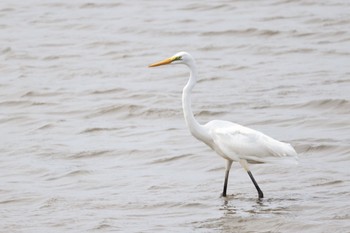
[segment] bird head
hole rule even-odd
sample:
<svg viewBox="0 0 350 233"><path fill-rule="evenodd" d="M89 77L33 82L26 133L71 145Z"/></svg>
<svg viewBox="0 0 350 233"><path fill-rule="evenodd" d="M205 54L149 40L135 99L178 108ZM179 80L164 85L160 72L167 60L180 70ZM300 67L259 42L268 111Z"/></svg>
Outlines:
<svg viewBox="0 0 350 233"><path fill-rule="evenodd" d="M188 64L192 59L191 55L186 52L181 52L177 53L171 57L158 62L154 63L150 65L149 66L149 67L153 67L170 64Z"/></svg>

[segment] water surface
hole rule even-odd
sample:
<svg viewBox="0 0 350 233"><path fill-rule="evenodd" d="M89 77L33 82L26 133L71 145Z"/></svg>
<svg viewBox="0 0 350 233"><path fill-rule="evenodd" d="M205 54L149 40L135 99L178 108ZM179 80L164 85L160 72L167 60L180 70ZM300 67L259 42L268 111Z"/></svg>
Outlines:
<svg viewBox="0 0 350 233"><path fill-rule="evenodd" d="M350 190L349 186L350 146L350 70L349 66L350 44L350 3L344 0L326 1L186 1L45 1L41 0L15 1L4 0L0 4L0 127L1 131L0 154L0 228L2 232L348 232L350 225ZM203 123L213 119L224 119L242 124L294 145L300 156L299 166L263 165L252 165L251 168L266 197L258 201L256 191L248 176L238 164L233 164L227 198L220 198L223 183L225 162L203 144L192 138L184 123L181 106L181 90L187 81L188 71L185 67L177 66L149 69L147 65L183 50L190 52L197 60L200 79L193 92L193 107L197 119Z"/></svg>

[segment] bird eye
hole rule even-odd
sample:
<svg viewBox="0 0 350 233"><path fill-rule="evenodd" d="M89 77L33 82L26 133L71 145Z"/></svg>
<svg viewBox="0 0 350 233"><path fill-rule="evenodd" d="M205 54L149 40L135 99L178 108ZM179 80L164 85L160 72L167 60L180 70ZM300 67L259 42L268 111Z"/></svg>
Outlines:
<svg viewBox="0 0 350 233"><path fill-rule="evenodd" d="M173 60L177 61L175 60L181 60L182 58L182 56L178 56Z"/></svg>

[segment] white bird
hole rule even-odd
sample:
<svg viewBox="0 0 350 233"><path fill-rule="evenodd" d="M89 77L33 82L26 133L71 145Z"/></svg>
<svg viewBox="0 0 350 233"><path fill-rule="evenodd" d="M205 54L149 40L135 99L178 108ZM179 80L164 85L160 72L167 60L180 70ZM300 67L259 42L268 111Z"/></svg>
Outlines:
<svg viewBox="0 0 350 233"><path fill-rule="evenodd" d="M207 145L227 161L226 166L225 177L222 196L226 198L227 192L227 187L230 169L233 161L239 162L249 175L254 185L258 192L258 198L264 198L263 193L254 178L248 166L248 163L263 163L267 162L286 163L284 162L297 164L297 154L293 147L289 144L278 141L258 131L228 121L216 120L211 121L204 125L199 124L194 117L191 107L191 92L197 81L197 71L195 61L189 53L185 52L179 52L173 56L162 61L149 65L149 67L159 66L169 64L185 64L190 70L190 76L188 82L183 90L182 97L182 104L185 121L190 131L193 136Z"/></svg>

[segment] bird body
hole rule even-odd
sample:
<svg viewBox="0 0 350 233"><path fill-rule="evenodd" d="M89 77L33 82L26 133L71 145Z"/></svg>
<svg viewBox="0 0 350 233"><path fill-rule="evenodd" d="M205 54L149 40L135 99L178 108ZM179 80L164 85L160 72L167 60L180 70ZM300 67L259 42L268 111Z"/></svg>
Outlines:
<svg viewBox="0 0 350 233"><path fill-rule="evenodd" d="M226 159L230 159L234 161L239 161L240 159L244 159L251 163L263 163L267 162L276 163L296 163L296 153L290 144L284 143L276 140L260 132L232 122L217 120L213 120L203 126L208 130L209 135L211 135L212 141L215 146L211 146L217 153Z"/></svg>
<svg viewBox="0 0 350 233"><path fill-rule="evenodd" d="M263 198L263 193L255 180L248 166L248 163L297 163L297 154L292 146L289 144L278 141L258 131L228 121L216 120L211 121L204 125L199 124L194 117L191 107L191 92L197 81L197 71L195 61L189 53L185 52L180 52L169 58L159 62L150 65L150 67L171 64L185 64L190 70L190 76L188 82L183 90L182 101L184 116L187 125L192 135L199 140L205 143L219 155L227 160L224 186L222 195L226 196L229 173L232 163L235 161L240 163L248 173L258 192L259 198Z"/></svg>

